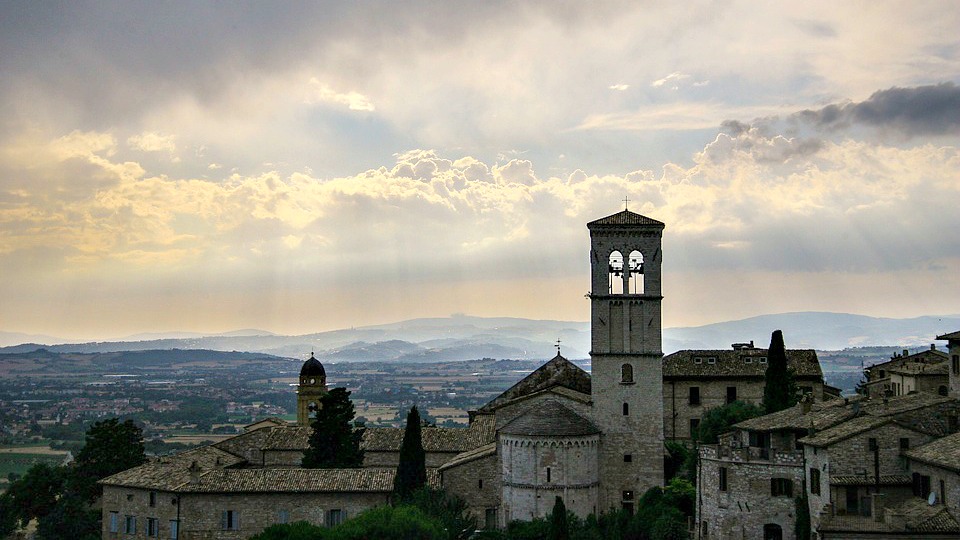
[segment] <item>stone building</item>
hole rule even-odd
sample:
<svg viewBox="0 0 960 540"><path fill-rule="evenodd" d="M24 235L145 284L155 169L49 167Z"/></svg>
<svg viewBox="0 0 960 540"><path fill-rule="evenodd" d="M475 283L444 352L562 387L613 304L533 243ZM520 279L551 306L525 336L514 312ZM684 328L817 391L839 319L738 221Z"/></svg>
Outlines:
<svg viewBox="0 0 960 540"><path fill-rule="evenodd" d="M752 342L735 344L729 350L682 350L665 356L663 360L663 388L664 432L667 440L691 441L692 432L698 427L704 414L710 409L737 401L760 405L763 399L765 370L767 366L767 349L756 348ZM824 383L822 371L815 351L811 349L791 349L786 351L788 368L792 370L799 390L805 394L812 394L817 401L839 397L839 390Z"/></svg>
<svg viewBox="0 0 960 540"><path fill-rule="evenodd" d="M937 336L936 340L948 340L949 370L949 387L948 392L950 396L955 398L960 399L960 331L956 331L948 334Z"/></svg>
<svg viewBox="0 0 960 540"><path fill-rule="evenodd" d="M738 423L714 445L701 445L698 478L698 534L701 539L793 538L798 496L806 495L813 531L829 530L834 536L879 527L877 518L883 514L888 521L902 524L907 515L911 515L911 477L906 467L905 452L955 431L960 404L957 400L926 393L915 393L886 399L858 400L833 400L816 403L801 403L789 409Z"/></svg>
<svg viewBox="0 0 960 540"><path fill-rule="evenodd" d="M934 393L944 396L948 395L949 379L948 375L947 354L936 349L936 345L931 345L929 349L912 354L907 350L893 355L889 361L871 366L865 370L866 380L864 386L869 397L881 397L889 395L904 395L914 391Z"/></svg>
<svg viewBox="0 0 960 540"><path fill-rule="evenodd" d="M471 511L487 526L504 526L510 521L547 516L557 495L580 517L621 508L632 510L640 494L663 483L663 420L661 326L661 237L665 224L626 210L588 224L591 240L591 375L559 355L476 411L472 411L468 428L424 428L421 433L430 480L466 500ZM281 425L274 421L254 423L247 432L203 448L146 464L104 479L104 538L147 538L159 535L187 540L247 538L273 523L302 520L328 525L387 501L403 436L403 428L366 428L361 444L366 453L362 470L310 470L299 468L303 452L308 446L310 423L326 390L325 368L312 355L301 370L298 389L298 425Z"/></svg>

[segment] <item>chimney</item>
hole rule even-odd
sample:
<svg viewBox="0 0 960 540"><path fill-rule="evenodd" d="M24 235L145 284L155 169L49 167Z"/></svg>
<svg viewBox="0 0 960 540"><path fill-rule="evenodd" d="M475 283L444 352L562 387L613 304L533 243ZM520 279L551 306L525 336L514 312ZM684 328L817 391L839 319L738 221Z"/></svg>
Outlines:
<svg viewBox="0 0 960 540"><path fill-rule="evenodd" d="M908 349L904 349L903 352L902 356L905 357L909 356L909 352Z"/></svg>
<svg viewBox="0 0 960 540"><path fill-rule="evenodd" d="M193 461L188 469L190 476L190 483L195 484L199 483L200 479L201 468L196 461Z"/></svg>
<svg viewBox="0 0 960 540"><path fill-rule="evenodd" d="M930 349L931 351L935 351L936 349L936 344L931 344Z"/></svg>

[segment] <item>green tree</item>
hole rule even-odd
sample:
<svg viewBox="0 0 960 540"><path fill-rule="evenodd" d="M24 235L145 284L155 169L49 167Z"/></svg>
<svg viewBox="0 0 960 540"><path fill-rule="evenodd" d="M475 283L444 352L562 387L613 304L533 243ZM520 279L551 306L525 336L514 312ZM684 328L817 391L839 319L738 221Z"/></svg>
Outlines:
<svg viewBox="0 0 960 540"><path fill-rule="evenodd" d="M328 533L330 529L314 525L304 521L300 521L292 524L276 524L268 527L260 533L250 538L250 540L323 540L329 537Z"/></svg>
<svg viewBox="0 0 960 540"><path fill-rule="evenodd" d="M101 491L98 481L114 474L137 466L146 462L142 430L131 420L120 422L116 417L94 423L86 433L85 444L76 457L74 466L68 478L68 486L71 492L80 497L86 502L92 502L100 495Z"/></svg>
<svg viewBox="0 0 960 540"><path fill-rule="evenodd" d="M454 495L449 494L445 491L426 487L414 491L409 503L427 515L439 521L452 539L469 537L477 528L476 518L470 513L464 500Z"/></svg>
<svg viewBox="0 0 960 540"><path fill-rule="evenodd" d="M752 404L739 401L708 410L704 415L701 421L696 439L697 442L705 444L717 444L719 435L729 430L732 425L763 414L764 410L760 407Z"/></svg>
<svg viewBox="0 0 960 540"><path fill-rule="evenodd" d="M670 480L664 491L663 503L671 508L675 508L682 512L685 516L693 516L696 497L696 489L691 481L677 477Z"/></svg>
<svg viewBox="0 0 960 540"><path fill-rule="evenodd" d="M797 403L797 391L793 373L788 369L785 346L781 330L775 330L772 335L768 353L768 361L765 373L763 405L767 414L780 411L790 407Z"/></svg>
<svg viewBox="0 0 960 540"><path fill-rule="evenodd" d="M447 534L438 520L432 518L413 506L403 505L397 507L385 506L378 507L368 510L332 529L328 537L333 540L446 540Z"/></svg>
<svg viewBox="0 0 960 540"><path fill-rule="evenodd" d="M31 519L42 519L54 509L58 498L63 491L64 481L64 470L60 467L53 467L44 463L37 463L28 470L25 475L9 486L5 495L8 499L15 515L24 527Z"/></svg>
<svg viewBox="0 0 960 540"><path fill-rule="evenodd" d="M50 513L38 520L36 540L60 540L68 538L72 540L99 540L101 535L100 518L100 511L91 508L76 496L64 495L58 501Z"/></svg>
<svg viewBox="0 0 960 540"><path fill-rule="evenodd" d="M548 540L570 540L570 534L567 516L567 511L564 503L562 497L556 496L550 519L549 535Z"/></svg>
<svg viewBox="0 0 960 540"><path fill-rule="evenodd" d="M402 501L408 501L413 493L426 485L426 476L425 453L422 443L421 420L417 407L413 406L408 413L406 420L406 426L399 456L399 462L395 478L393 491L396 499Z"/></svg>
<svg viewBox="0 0 960 540"><path fill-rule="evenodd" d="M355 416L354 406L349 397L351 393L344 388L335 388L320 398L320 408L312 425L312 433L309 439L309 447L304 453L302 466L306 468L354 468L361 467L363 463L363 451L360 446L363 430L352 423Z"/></svg>
<svg viewBox="0 0 960 540"><path fill-rule="evenodd" d="M681 477L693 481L695 478L695 470L692 471L688 469L687 465L690 460L691 449L683 443L675 441L667 441L665 444L666 456L664 470L665 479L668 481L675 477Z"/></svg>
<svg viewBox="0 0 960 540"><path fill-rule="evenodd" d="M0 538L4 538L16 530L19 518L18 513L13 500L7 492L0 495Z"/></svg>

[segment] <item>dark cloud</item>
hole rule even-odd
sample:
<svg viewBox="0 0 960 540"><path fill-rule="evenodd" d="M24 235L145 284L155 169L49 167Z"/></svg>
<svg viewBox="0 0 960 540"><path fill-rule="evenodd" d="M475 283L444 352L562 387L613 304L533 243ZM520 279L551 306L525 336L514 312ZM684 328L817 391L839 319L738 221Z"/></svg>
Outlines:
<svg viewBox="0 0 960 540"><path fill-rule="evenodd" d="M960 133L960 88L951 81L938 84L909 88L894 87L876 92L866 100L858 103L832 104L817 110L805 110L795 114L795 118L818 128L830 130L847 128L858 124L894 130L908 136L940 135Z"/></svg>

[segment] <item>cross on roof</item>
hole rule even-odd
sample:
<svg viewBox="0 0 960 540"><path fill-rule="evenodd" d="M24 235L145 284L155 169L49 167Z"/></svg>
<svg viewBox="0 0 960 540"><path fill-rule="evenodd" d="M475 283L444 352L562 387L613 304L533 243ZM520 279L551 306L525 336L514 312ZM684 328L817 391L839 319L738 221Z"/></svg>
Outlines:
<svg viewBox="0 0 960 540"><path fill-rule="evenodd" d="M625 205L625 210L628 210L628 204L630 201L631 200L627 197L625 197L623 201L624 201Z"/></svg>
<svg viewBox="0 0 960 540"><path fill-rule="evenodd" d="M560 355L560 347L561 341L558 337L558 339L555 346L557 350L557 354Z"/></svg>

